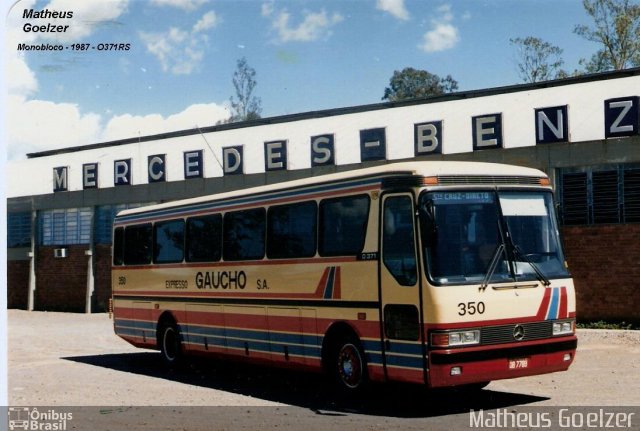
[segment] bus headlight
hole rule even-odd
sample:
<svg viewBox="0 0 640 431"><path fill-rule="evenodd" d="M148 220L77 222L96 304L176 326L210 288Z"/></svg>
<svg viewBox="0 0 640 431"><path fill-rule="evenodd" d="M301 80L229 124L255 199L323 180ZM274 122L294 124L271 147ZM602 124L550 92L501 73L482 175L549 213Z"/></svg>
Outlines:
<svg viewBox="0 0 640 431"><path fill-rule="evenodd" d="M574 323L573 319L568 321L560 321L554 322L552 328L552 332L553 336L566 335L574 333Z"/></svg>
<svg viewBox="0 0 640 431"><path fill-rule="evenodd" d="M438 332L431 335L431 344L434 346L443 347L468 345L479 344L480 340L480 330L468 330L464 331Z"/></svg>

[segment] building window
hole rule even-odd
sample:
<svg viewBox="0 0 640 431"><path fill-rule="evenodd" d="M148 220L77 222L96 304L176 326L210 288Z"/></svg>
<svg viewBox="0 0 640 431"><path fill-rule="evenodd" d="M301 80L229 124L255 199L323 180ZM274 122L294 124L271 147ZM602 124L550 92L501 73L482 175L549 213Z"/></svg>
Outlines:
<svg viewBox="0 0 640 431"><path fill-rule="evenodd" d="M145 204L136 203L132 204L106 205L96 207L95 219L94 242L97 244L112 244L112 236L113 222L117 214L121 211L127 209L137 208L145 205L149 205L149 203Z"/></svg>
<svg viewBox="0 0 640 431"><path fill-rule="evenodd" d="M8 213L7 220L7 248L28 247L31 245L31 212L18 212L16 213Z"/></svg>
<svg viewBox="0 0 640 431"><path fill-rule="evenodd" d="M40 218L40 240L42 245L62 245L89 244L91 240L92 218L93 213L90 207L81 208L59 209L42 211Z"/></svg>
<svg viewBox="0 0 640 431"><path fill-rule="evenodd" d="M562 224L569 225L614 224L640 222L640 165L614 165L561 169L558 176L558 201L560 205L559 215Z"/></svg>

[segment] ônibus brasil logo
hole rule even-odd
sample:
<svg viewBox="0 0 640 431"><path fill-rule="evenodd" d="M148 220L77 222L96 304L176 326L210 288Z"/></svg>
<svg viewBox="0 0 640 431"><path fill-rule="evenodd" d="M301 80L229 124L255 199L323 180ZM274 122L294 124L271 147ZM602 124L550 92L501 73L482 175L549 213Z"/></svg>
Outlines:
<svg viewBox="0 0 640 431"><path fill-rule="evenodd" d="M48 409L45 411L40 411L36 408L20 407L8 407L8 422L9 430L42 431L66 431L68 424L73 418L73 414L69 412L60 412L53 409Z"/></svg>

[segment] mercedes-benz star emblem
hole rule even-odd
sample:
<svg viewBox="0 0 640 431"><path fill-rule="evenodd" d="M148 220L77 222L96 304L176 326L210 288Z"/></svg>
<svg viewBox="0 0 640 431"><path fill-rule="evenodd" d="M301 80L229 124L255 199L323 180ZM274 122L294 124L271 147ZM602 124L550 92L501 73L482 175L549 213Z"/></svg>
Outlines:
<svg viewBox="0 0 640 431"><path fill-rule="evenodd" d="M514 328L513 332L513 336L515 340L519 341L523 339L525 335L525 331L524 327L520 325L516 325Z"/></svg>

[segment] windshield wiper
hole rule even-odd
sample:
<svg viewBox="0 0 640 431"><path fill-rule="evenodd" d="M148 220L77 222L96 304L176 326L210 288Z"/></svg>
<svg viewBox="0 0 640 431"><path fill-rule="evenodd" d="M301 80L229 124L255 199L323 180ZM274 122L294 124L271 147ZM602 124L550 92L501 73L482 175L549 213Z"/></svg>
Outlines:
<svg viewBox="0 0 640 431"><path fill-rule="evenodd" d="M496 188L495 195L498 209L499 225L499 229L503 243L501 247L505 247L507 260L512 278L517 282L518 280L516 268L516 261L521 260L529 264L536 274L539 281L545 286L549 286L551 283L547 277L542 272L520 249L513 241L508 224L502 210L499 193ZM489 272L485 278L486 284L483 282L482 287L486 288L489 279L493 272ZM496 271L494 267L492 271Z"/></svg>
<svg viewBox="0 0 640 431"><path fill-rule="evenodd" d="M505 244L500 244L497 248L492 257L486 274L479 289L483 290L487 288L490 281L498 265L501 256L505 249Z"/></svg>
<svg viewBox="0 0 640 431"><path fill-rule="evenodd" d="M514 256L519 260L521 260L529 264L536 274L538 279L545 287L550 285L551 283L550 281L532 260L523 253L519 246L512 244L513 248Z"/></svg>

